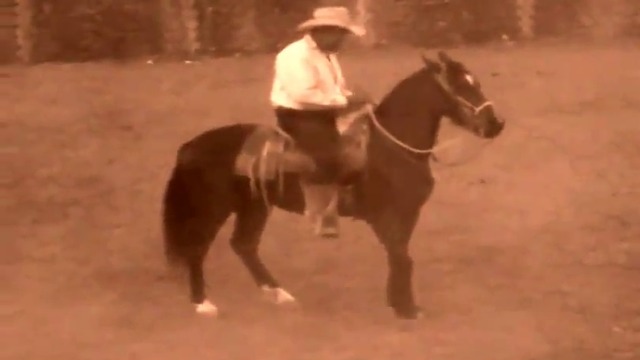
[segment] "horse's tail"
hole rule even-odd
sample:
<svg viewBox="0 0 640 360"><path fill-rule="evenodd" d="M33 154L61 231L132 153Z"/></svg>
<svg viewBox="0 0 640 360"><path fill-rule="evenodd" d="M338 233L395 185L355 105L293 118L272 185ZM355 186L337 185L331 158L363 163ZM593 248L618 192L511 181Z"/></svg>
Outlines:
<svg viewBox="0 0 640 360"><path fill-rule="evenodd" d="M166 186L163 201L163 219L164 250L167 261L170 265L175 266L184 264L187 259L187 249L189 245L186 232L188 217L191 212L192 207L191 200L184 167L178 162L174 167Z"/></svg>

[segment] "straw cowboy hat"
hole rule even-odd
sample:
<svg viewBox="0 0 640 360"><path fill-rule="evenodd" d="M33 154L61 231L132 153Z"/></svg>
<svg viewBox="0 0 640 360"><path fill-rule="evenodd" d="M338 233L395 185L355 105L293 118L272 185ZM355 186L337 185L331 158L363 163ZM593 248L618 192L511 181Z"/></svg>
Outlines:
<svg viewBox="0 0 640 360"><path fill-rule="evenodd" d="M312 18L302 23L298 27L298 31L307 31L318 27L329 26L338 27L349 31L357 36L363 36L366 32L365 28L356 24L351 17L349 10L345 7L337 7L321 7L314 10Z"/></svg>

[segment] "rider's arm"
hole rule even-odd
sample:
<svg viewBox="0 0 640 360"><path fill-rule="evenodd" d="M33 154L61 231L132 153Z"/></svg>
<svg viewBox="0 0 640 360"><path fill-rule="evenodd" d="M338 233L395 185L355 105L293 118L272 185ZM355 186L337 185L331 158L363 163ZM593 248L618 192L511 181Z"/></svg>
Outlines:
<svg viewBox="0 0 640 360"><path fill-rule="evenodd" d="M276 59L275 70L281 86L291 99L305 106L321 108L328 108L343 107L348 103L345 94L332 92L332 93L323 92L319 85L318 73L313 65L303 56L292 56L286 57L278 56Z"/></svg>

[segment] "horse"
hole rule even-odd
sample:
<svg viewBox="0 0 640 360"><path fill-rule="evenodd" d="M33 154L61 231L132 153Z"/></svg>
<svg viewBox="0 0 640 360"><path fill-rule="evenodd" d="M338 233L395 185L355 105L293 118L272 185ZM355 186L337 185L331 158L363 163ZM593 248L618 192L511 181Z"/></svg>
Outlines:
<svg viewBox="0 0 640 360"><path fill-rule="evenodd" d="M456 125L482 138L495 139L505 127L505 122L496 115L493 105L484 94L479 81L464 64L440 50L435 61L423 54L421 67L402 80L361 118L369 133L363 148L365 157L357 177L351 185L352 207L340 207L340 216L348 216L368 224L386 251L388 273L386 285L386 300L396 317L402 319L417 319L423 311L415 302L412 285L413 261L409 251L409 243L423 205L427 202L434 188L434 178L429 167L429 158L435 145L442 118L447 117ZM237 171L238 160L249 143L258 141L264 151L266 145L282 144L279 154L292 155L296 147L286 147L285 135L272 131L274 127L249 123L238 123L211 129L200 134L180 146L174 167L166 186L163 201L164 250L169 263L187 271L191 300L197 313L216 316L219 308L206 297L203 269L205 257L220 228L230 215L235 214L235 221L230 243L232 249L241 260L256 284L278 304L296 302L295 298L283 288L259 256L259 243L273 207L292 213L304 214L305 202L300 180L302 167L295 168L279 167L280 172L264 179L258 190L250 177ZM270 137L255 137L259 133L271 133Z"/></svg>

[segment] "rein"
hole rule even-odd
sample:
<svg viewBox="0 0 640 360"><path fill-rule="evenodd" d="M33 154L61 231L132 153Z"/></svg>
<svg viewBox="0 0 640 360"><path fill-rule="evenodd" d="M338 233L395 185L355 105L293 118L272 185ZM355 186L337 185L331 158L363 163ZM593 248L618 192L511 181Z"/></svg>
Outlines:
<svg viewBox="0 0 640 360"><path fill-rule="evenodd" d="M436 145L428 149L419 149L411 146L398 139L385 128L380 123L374 111L374 104L368 104L365 108L365 112L369 115L375 127L389 140L396 145L414 154L421 155L432 154L436 162L441 163L437 158L437 152L441 150L452 146L461 141L461 136L454 137ZM457 100L462 104L472 109L476 115L485 108L494 105L489 100L477 107L476 107L464 99L457 96ZM442 165L457 166L465 163L468 161L462 161L454 163L444 164ZM485 142L485 146L491 142ZM466 160L471 160L475 157L472 157Z"/></svg>
<svg viewBox="0 0 640 360"><path fill-rule="evenodd" d="M460 137L450 139L443 143L428 149L421 149L415 148L403 142L396 137L383 127L378 120L373 110L373 105L369 103L366 107L366 110L376 128L386 137L390 140L395 144L406 150L415 154L421 155L430 154L435 154L435 152L444 148L449 147L460 140Z"/></svg>

